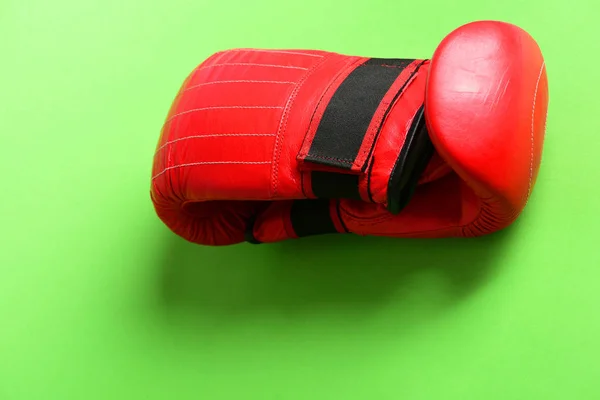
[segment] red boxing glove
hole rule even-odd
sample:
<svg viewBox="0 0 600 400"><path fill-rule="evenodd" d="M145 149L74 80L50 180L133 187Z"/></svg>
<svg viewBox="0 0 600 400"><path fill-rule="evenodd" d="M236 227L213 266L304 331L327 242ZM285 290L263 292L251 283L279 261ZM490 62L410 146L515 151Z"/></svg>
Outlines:
<svg viewBox="0 0 600 400"><path fill-rule="evenodd" d="M507 227L519 216L529 198L538 173L543 146L548 98L548 86L544 59L538 46L530 35L518 27L503 22L481 21L462 26L443 39L430 60L390 59L350 56L322 51L238 49L215 53L189 75L179 92L166 119L156 151L151 182L151 197L159 217L173 232L192 242L209 245L272 242L324 233L345 233L399 237L464 237L485 235Z"/></svg>

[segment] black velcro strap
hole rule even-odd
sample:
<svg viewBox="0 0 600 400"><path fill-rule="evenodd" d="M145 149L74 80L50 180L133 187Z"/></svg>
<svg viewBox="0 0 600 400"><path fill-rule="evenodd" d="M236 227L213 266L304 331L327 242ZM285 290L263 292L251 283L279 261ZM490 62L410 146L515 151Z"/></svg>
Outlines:
<svg viewBox="0 0 600 400"><path fill-rule="evenodd" d="M413 194L417 186L419 178L422 174L427 166L434 152L434 148L429 136L426 126L423 106L421 106L414 117L411 126L408 131L405 142L395 163L388 184L388 210L393 214L397 214L407 205Z"/></svg>
<svg viewBox="0 0 600 400"><path fill-rule="evenodd" d="M371 58L353 70L337 89L327 106L316 132L305 160L338 168L350 169L358 154L372 119L382 100L402 71L415 60L409 59L385 59Z"/></svg>
<svg viewBox="0 0 600 400"><path fill-rule="evenodd" d="M340 198L362 200L359 191L359 176L355 174L343 174L319 171L313 171L311 174L311 186L313 193L317 198L334 199L342 199Z"/></svg>
<svg viewBox="0 0 600 400"><path fill-rule="evenodd" d="M290 215L291 223L295 233L299 237L303 237L322 234L334 233L338 233L330 214L330 203L329 199L305 199L301 200L295 200L292 205Z"/></svg>

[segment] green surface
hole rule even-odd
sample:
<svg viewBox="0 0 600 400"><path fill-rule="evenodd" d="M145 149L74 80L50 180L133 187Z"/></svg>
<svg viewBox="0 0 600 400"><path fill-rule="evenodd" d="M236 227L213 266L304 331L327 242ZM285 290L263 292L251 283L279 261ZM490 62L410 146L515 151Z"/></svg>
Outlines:
<svg viewBox="0 0 600 400"><path fill-rule="evenodd" d="M255 399L260 400L411 399L553 399L596 400L600 398L600 260L598 238L600 111L598 68L600 50L596 17L600 14L598 1L375 1L371 2L197 1L4 1L0 2L0 116L2 191L0 214L0 400L109 399ZM408 241L345 236L309 239L256 247L202 248L187 244L170 233L155 215L149 199L150 167L160 128L174 94L187 73L212 52L232 47L280 47L313 48L380 57L428 57L446 32L475 19L500 19L520 25L537 38L546 58L550 87L550 107L543 165L530 205L518 223L500 235L474 240Z"/></svg>

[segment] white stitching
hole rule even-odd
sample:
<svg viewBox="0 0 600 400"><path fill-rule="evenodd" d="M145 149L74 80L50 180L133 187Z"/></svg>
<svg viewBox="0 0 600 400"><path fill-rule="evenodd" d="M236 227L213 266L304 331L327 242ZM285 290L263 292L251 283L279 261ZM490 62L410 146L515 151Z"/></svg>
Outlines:
<svg viewBox="0 0 600 400"><path fill-rule="evenodd" d="M278 125L277 135L275 141L273 151L273 157L276 161L272 165L271 180L272 196L276 198L278 191L278 176L279 172L278 167L279 159L282 151L279 144L281 135L284 135L287 128L287 121L290 111L301 88L311 74L329 60L329 57L325 57L313 66L296 84L288 97Z"/></svg>
<svg viewBox="0 0 600 400"><path fill-rule="evenodd" d="M220 109L282 109L282 106L211 106L209 107L204 107L187 110L176 114L172 116L165 121L165 125L172 120L177 117L182 115L199 111L207 110Z"/></svg>
<svg viewBox="0 0 600 400"><path fill-rule="evenodd" d="M199 70L222 66L258 66L267 67L282 68L295 69L304 70L308 70L309 68L295 66L281 65L270 64L248 63L223 63L221 64L215 64L204 66L197 69Z"/></svg>
<svg viewBox="0 0 600 400"><path fill-rule="evenodd" d="M300 55L314 57L323 58L324 56L323 55L313 54L301 52L283 50L267 49L242 48L241 48L239 49L233 49L229 51L234 52L239 52L243 51L256 52L263 52L274 53L285 54Z"/></svg>
<svg viewBox="0 0 600 400"><path fill-rule="evenodd" d="M271 84L294 84L297 82L285 81L279 81L259 80L224 80L220 81L215 81L202 83L191 86L183 90L186 91L199 87L209 85L217 84L240 83L248 83Z"/></svg>
<svg viewBox="0 0 600 400"><path fill-rule="evenodd" d="M162 171L152 177L152 181L166 172L172 169L186 167L202 165L208 165L231 164L240 164L249 165L269 164L272 162L270 161L215 161L208 161L204 162L196 162L192 163L180 164L168 167L167 167Z"/></svg>
<svg viewBox="0 0 600 400"><path fill-rule="evenodd" d="M529 198L531 192L533 176L533 169L534 147L534 117L535 111L536 101L539 85L544 68L545 64L545 60L541 66L537 79L534 92L532 109L531 122L531 145L530 160L529 175L528 192L527 197Z"/></svg>
<svg viewBox="0 0 600 400"><path fill-rule="evenodd" d="M220 137L233 137L241 136L264 137L271 137L276 135L274 134L270 134L248 133L225 133L223 134L217 134L195 135L189 136L176 139L172 140L166 142L156 150L156 154L157 153L164 148L169 145L181 141L191 139L201 138Z"/></svg>

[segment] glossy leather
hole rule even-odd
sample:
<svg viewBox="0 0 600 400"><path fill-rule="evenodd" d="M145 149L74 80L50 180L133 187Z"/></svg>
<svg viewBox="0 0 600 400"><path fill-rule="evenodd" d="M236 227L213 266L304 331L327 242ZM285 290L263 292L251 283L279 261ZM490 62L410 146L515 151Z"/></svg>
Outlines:
<svg viewBox="0 0 600 400"><path fill-rule="evenodd" d="M331 199L331 214L341 220L336 223L337 231L366 235L417 237L477 236L494 232L511 224L523 210L534 186L541 159L548 102L548 86L544 61L539 48L531 36L514 25L493 21L478 21L460 27L444 38L430 60L425 61L396 102L383 124L369 167L371 175L359 174L359 186L362 200ZM207 59L187 77L175 99L163 126L153 163L151 197L158 216L173 232L192 242L209 245L228 245L244 241L244 233L252 220L253 237L262 242L273 242L297 237L289 224L292 200L315 197L302 186L307 171L316 167L302 163L303 143L318 122L323 105L346 75L366 58L321 51L236 49L218 53ZM388 179L415 113L424 102L428 131L436 151L408 205L396 216L386 210Z"/></svg>

